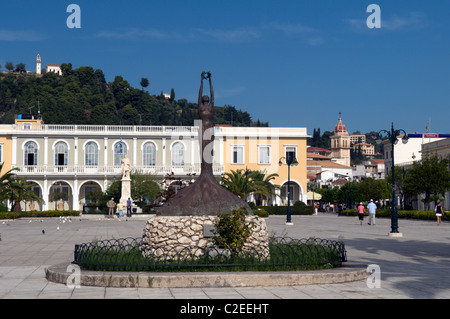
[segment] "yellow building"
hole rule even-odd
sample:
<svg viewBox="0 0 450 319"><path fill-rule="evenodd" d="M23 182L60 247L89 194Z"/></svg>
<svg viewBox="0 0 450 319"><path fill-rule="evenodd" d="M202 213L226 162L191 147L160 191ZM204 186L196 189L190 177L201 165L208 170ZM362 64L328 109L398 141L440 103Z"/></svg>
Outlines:
<svg viewBox="0 0 450 319"><path fill-rule="evenodd" d="M11 135L4 135L0 133L0 163L3 163L3 167L1 173L0 171L0 175L2 175L6 172L11 169L12 161L12 140Z"/></svg>
<svg viewBox="0 0 450 319"><path fill-rule="evenodd" d="M222 127L218 126L215 131L215 137L221 141L219 153L222 154L224 169L225 172L240 170L255 170L265 172L266 175L275 173L279 175L272 183L281 186L281 196L274 198L268 200L267 204L286 205L287 203L288 166L285 159L291 156L297 160L298 165L290 167L291 204L299 200L306 203L307 199L307 139L308 137L306 128L278 128ZM280 160L282 163L281 167L279 164Z"/></svg>
<svg viewBox="0 0 450 319"><path fill-rule="evenodd" d="M133 169L143 173L152 174L164 180L169 173L187 183L201 174L201 164L200 147L198 140L198 126L124 126L44 124L41 119L30 116L17 117L15 124L0 124L0 143L2 160L5 164L5 171L15 167L17 177L24 178L33 184L33 191L45 200L35 208L45 210L57 208L51 200L51 193L61 191L68 194L64 209L82 210L84 204L89 203L88 192L95 190L105 191L110 183L121 173L121 160L125 155L130 159ZM307 128L256 128L224 127L214 127L215 140L214 142L213 173L218 179L226 172L242 169L257 170L269 174L275 173L279 175L272 183L282 186L281 195L267 200L266 204L287 205L288 167L283 159L290 155L298 161L298 166L290 166L290 182L291 203L300 200L306 203L307 198L306 163ZM282 159L282 166L278 164Z"/></svg>

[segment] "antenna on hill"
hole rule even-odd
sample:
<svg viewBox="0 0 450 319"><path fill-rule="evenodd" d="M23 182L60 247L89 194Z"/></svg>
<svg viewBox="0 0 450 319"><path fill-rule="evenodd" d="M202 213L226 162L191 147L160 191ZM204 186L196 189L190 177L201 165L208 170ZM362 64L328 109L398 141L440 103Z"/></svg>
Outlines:
<svg viewBox="0 0 450 319"><path fill-rule="evenodd" d="M431 126L430 122L431 124L431 118L430 118L427 123L426 128L426 133L430 133L430 128Z"/></svg>

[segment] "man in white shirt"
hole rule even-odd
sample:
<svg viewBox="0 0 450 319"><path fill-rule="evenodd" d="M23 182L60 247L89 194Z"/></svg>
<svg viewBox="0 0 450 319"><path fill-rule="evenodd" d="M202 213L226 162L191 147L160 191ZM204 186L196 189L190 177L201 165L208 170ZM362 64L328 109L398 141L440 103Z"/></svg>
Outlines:
<svg viewBox="0 0 450 319"><path fill-rule="evenodd" d="M374 203L372 199L371 198L370 202L367 207L369 212L369 225L375 225L375 216L377 207L375 203Z"/></svg>

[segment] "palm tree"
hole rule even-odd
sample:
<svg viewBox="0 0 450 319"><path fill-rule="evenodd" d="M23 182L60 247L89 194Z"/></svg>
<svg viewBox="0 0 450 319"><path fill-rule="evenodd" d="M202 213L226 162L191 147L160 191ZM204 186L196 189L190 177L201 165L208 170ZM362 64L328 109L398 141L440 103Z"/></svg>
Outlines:
<svg viewBox="0 0 450 319"><path fill-rule="evenodd" d="M278 174L271 174L266 176L265 172L245 170L232 170L228 173L225 173L221 180L221 185L233 193L238 196L243 200L250 194L253 193L257 199L257 201L262 201L262 196L268 197L275 194L275 190L280 187L269 182L278 177Z"/></svg>
<svg viewBox="0 0 450 319"><path fill-rule="evenodd" d="M20 202L23 201L36 201L42 203L43 199L36 195L34 191L32 190L33 184L28 183L25 179L21 178L17 178L14 176L14 172L19 169L14 168L7 171L0 176L0 201L10 200L14 201L13 207L13 211L21 211ZM4 169L4 163L0 163L0 174Z"/></svg>
<svg viewBox="0 0 450 319"><path fill-rule="evenodd" d="M238 196L243 200L245 200L246 196L253 191L253 186L249 182L249 171L237 170L231 170L231 172L225 173L221 180L221 185L233 193Z"/></svg>
<svg viewBox="0 0 450 319"><path fill-rule="evenodd" d="M7 171L3 173L4 169L4 163L0 163L0 200L3 201L8 200L11 198L12 190L12 183L14 179L14 172L18 169L16 168Z"/></svg>
<svg viewBox="0 0 450 319"><path fill-rule="evenodd" d="M256 206L260 206L264 197L267 198L276 195L276 190L281 187L270 182L280 175L274 173L266 176L266 170L262 171L253 171L251 176L252 182L256 184L258 190L254 192L255 196Z"/></svg>
<svg viewBox="0 0 450 319"><path fill-rule="evenodd" d="M13 193L14 203L14 207L13 211L21 211L20 201L27 201L34 202L43 203L43 199L41 198L32 190L33 184L28 182L23 178L13 180L11 184L11 188Z"/></svg>

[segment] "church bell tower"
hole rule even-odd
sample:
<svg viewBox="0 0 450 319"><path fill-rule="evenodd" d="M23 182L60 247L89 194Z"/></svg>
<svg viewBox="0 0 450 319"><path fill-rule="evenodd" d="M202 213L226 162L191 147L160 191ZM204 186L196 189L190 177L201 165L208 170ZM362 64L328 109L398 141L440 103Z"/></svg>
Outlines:
<svg viewBox="0 0 450 319"><path fill-rule="evenodd" d="M338 163L343 165L350 166L350 136L343 122L341 117L341 113L339 113L339 118L334 130L334 135L330 136L331 144L332 156L334 160Z"/></svg>
<svg viewBox="0 0 450 319"><path fill-rule="evenodd" d="M36 74L40 74L39 75L41 74L41 58L39 54L38 53L36 60Z"/></svg>

